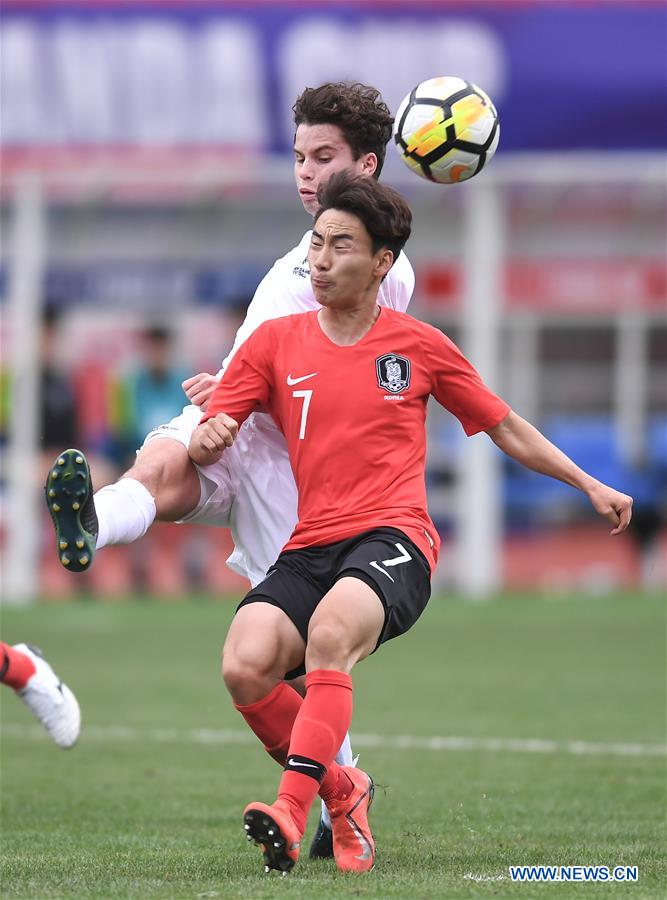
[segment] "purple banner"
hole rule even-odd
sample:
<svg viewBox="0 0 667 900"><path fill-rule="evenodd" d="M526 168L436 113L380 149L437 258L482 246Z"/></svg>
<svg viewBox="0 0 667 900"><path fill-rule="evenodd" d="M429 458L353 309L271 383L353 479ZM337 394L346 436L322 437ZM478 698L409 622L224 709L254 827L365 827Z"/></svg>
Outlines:
<svg viewBox="0 0 667 900"><path fill-rule="evenodd" d="M216 147L237 146L282 153L292 146L291 105L304 86L349 78L376 85L394 111L405 94L420 81L439 74L457 75L477 83L493 97L502 121L501 150L653 150L667 147L667 88L665 80L665 6L653 2L519 3L214 3L187 2L4 3L1 20L3 105L2 141L5 147L66 146Z"/></svg>

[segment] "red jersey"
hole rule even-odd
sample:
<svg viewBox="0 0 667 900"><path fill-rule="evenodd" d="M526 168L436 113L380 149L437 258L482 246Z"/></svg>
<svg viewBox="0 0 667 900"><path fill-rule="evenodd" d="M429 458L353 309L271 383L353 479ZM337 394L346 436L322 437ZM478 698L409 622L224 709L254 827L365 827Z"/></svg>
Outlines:
<svg viewBox="0 0 667 900"><path fill-rule="evenodd" d="M468 436L495 426L511 411L508 405L485 386L479 375L454 344L442 332L403 313L383 308L370 330L353 346L338 346L321 329L316 311L274 319L261 324L238 350L215 391L202 422L223 411L241 424L253 411L268 410L285 437L298 492L298 523L284 549L329 544L384 525L400 529L422 550L433 570L438 558L439 536L428 514L425 484L426 408L430 394L458 418Z"/></svg>

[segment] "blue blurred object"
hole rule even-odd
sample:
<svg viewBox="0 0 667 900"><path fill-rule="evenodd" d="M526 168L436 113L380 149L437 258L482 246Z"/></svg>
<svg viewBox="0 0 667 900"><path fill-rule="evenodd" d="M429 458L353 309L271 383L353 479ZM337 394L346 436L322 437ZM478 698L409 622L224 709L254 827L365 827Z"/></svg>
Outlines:
<svg viewBox="0 0 667 900"><path fill-rule="evenodd" d="M542 424L542 432L578 465L599 480L612 485L620 483L624 474L625 467L621 457L617 430L614 420L608 416L553 415L546 418Z"/></svg>
<svg viewBox="0 0 667 900"><path fill-rule="evenodd" d="M667 478L667 415L652 417L649 421L647 433L646 454L647 462L651 467L655 467L661 473L663 477Z"/></svg>
<svg viewBox="0 0 667 900"><path fill-rule="evenodd" d="M541 431L579 466L597 479L633 496L637 508L658 510L662 504L667 483L666 477L667 418L661 417L650 422L647 433L647 452L643 466L634 465L623 457L616 424L612 416L579 416L555 415L543 420ZM590 507L585 496L567 485L529 471L508 459L505 470L504 497L507 520L510 525L528 525L555 521L590 511Z"/></svg>

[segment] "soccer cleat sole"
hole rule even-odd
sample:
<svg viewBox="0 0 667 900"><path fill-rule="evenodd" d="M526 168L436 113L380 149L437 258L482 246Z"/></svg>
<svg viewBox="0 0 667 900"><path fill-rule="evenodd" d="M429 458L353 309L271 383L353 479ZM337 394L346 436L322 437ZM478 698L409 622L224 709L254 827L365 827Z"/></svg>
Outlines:
<svg viewBox="0 0 667 900"><path fill-rule="evenodd" d="M252 840L263 848L263 854L265 871L266 875L272 870L276 870L285 876L294 867L295 861L289 855L287 849L287 840L283 834L279 825L269 814L259 810L249 810L244 815L244 826L247 839Z"/></svg>
<svg viewBox="0 0 667 900"><path fill-rule="evenodd" d="M59 455L49 471L45 486L45 499L55 528L57 549L60 562L68 571L79 572L87 570L91 565L95 552L96 536L84 528L81 517L92 492L92 484L88 465L83 452L70 448Z"/></svg>

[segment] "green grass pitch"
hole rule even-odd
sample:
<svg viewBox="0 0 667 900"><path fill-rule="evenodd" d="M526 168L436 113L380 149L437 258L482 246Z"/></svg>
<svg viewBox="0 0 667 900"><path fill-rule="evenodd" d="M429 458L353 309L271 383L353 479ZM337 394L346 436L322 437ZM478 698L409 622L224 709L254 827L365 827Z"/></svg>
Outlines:
<svg viewBox="0 0 667 900"><path fill-rule="evenodd" d="M376 870L364 876L341 876L332 863L302 860L289 877L263 876L259 851L244 840L240 811L248 800L273 800L280 771L249 734L227 697L219 675L219 653L234 604L197 598L173 605L141 600L130 604L73 603L3 611L2 639L37 643L81 699L85 727L79 744L71 753L56 749L9 690L2 688L2 897L207 898L321 898L612 897L664 897L667 880L665 857L665 604L659 597L616 595L608 597L503 597L483 604L436 597L412 633L388 645L356 669L354 726L361 763L379 783L372 818L378 846ZM510 882L509 864L637 865L638 883L527 884ZM465 738L460 745L428 738Z"/></svg>

